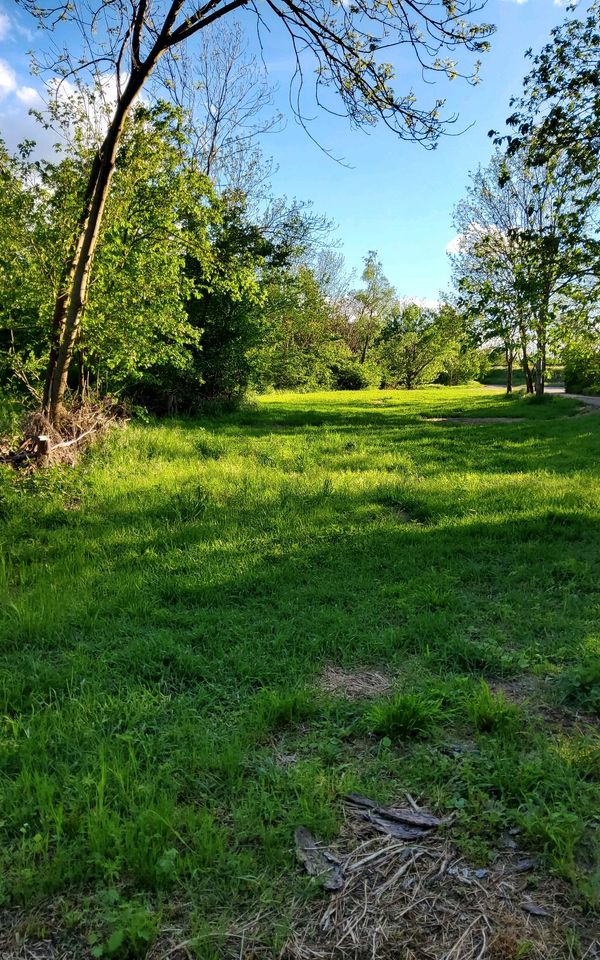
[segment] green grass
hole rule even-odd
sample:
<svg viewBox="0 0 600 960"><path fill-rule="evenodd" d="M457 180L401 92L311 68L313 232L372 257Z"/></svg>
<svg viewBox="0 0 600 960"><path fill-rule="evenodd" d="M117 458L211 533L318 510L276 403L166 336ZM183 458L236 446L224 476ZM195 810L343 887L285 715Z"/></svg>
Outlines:
<svg viewBox="0 0 600 960"><path fill-rule="evenodd" d="M430 390L267 396L252 408L218 418L135 424L115 434L75 469L18 477L6 470L0 476L2 644L0 667L0 900L29 907L52 897L65 923L85 932L99 956L141 956L160 927L179 927L201 957L214 957L231 920L264 911L264 939L275 951L287 931L293 897L314 897L314 883L302 875L293 856L293 829L301 823L323 839L335 837L342 821L341 796L353 789L386 803L409 791L439 813L455 812L451 835L474 863L492 862L507 828L520 828L523 847L543 854L546 868L570 879L574 897L590 906L600 891L597 830L600 805L600 747L592 726L576 722L575 711L597 708L597 661L600 651L600 417L561 397L538 403L478 389L439 388ZM346 668L373 666L393 679L394 693L378 703L352 702L315 692L315 681L328 662ZM515 423L439 427L425 418L446 415L522 417ZM509 682L518 689L514 704L496 690Z"/></svg>
<svg viewBox="0 0 600 960"><path fill-rule="evenodd" d="M507 371L505 366L497 366L491 368L482 379L482 383L487 385L506 386ZM562 366L554 366L547 374L546 382L552 384L562 384L564 379ZM516 364L513 369L513 387L516 388L525 386L526 382L525 376L520 366Z"/></svg>

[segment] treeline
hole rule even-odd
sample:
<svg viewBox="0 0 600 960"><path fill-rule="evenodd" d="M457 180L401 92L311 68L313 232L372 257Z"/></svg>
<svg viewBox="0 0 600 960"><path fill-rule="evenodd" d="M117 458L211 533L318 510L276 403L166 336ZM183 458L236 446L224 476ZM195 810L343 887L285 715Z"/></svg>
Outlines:
<svg viewBox="0 0 600 960"><path fill-rule="evenodd" d="M81 82L69 96L56 95L39 121L60 131L62 148L55 161L39 158L32 142L10 155L0 140L0 388L29 393L54 423L61 419L65 381L72 393L112 394L162 411L193 410L212 400L237 401L249 389L355 389L372 386L412 388L423 382L464 383L484 375L490 351L502 349L510 392L514 365L522 365L528 391L542 395L550 363L564 362L568 389L600 393L599 310L600 244L598 238L600 119L597 80L600 39L597 1L582 20L568 18L533 62L521 99L515 101L507 136L495 134L496 152L488 168L476 170L455 216L457 235L453 257L454 291L433 308L405 301L390 284L374 251L367 254L359 281L349 275L331 240L331 225L308 204L270 195L270 168L257 146L260 135L277 124L277 117L262 119L269 90L246 55L239 27L206 36L189 85L163 76L164 100L153 94L127 111L115 142L114 165L101 188L93 185L116 114L101 73L92 84ZM94 208L94 237L87 235Z"/></svg>
<svg viewBox="0 0 600 960"><path fill-rule="evenodd" d="M448 305L435 310L400 301L374 252L367 255L360 284L354 287L341 256L326 246L331 226L306 204L267 197L258 205L240 188L219 189L190 147L189 129L182 111L162 102L153 108L139 105L127 123L96 253L89 295L69 373L70 389L123 396L161 411L192 410L210 399L236 400L248 389L353 389L379 385L412 387L424 381L464 382L480 374L486 358L474 345L459 311ZM54 303L75 225L92 148L79 130L66 156L54 162L32 158L32 145L25 145L17 158L0 146L0 257L1 377L4 388L27 389L40 401L51 336Z"/></svg>

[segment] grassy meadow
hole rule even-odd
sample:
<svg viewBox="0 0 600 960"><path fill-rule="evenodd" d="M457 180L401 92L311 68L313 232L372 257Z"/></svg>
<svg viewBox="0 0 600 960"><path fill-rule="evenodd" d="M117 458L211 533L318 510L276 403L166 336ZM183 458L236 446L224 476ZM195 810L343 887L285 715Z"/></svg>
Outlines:
<svg viewBox="0 0 600 960"><path fill-rule="evenodd" d="M433 388L413 391L268 395L234 415L131 424L96 447L75 469L0 475L1 559L0 762L0 902L6 910L25 908L23 935L44 925L49 903L56 923L87 938L96 956L141 956L161 928L180 929L195 957L216 958L233 921L262 912L263 939L276 955L290 928L292 906L322 895L296 864L292 833L302 823L324 841L339 834L342 796L351 789L388 803L409 792L433 811L453 815L452 836L470 864L493 864L508 832L542 858L543 870L567 879L578 910L592 911L599 898L600 695L600 416L565 398L549 397L542 403L477 388ZM346 669L373 668L390 678L392 693L371 701L322 692L318 677L330 665ZM468 425L427 421L444 416L488 419Z"/></svg>

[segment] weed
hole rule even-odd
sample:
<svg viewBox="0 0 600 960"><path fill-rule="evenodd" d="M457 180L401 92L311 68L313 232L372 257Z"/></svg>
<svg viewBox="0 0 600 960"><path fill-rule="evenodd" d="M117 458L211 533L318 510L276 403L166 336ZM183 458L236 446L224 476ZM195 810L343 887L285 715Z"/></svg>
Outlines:
<svg viewBox="0 0 600 960"><path fill-rule="evenodd" d="M315 716L318 706L314 693L302 690L287 693L264 688L257 694L252 703L252 710L253 720L258 730L271 731L278 731L288 726L294 725Z"/></svg>
<svg viewBox="0 0 600 960"><path fill-rule="evenodd" d="M565 670L559 678L558 687L560 701L579 710L590 712L600 715L600 656L589 656L580 663L573 665Z"/></svg>
<svg viewBox="0 0 600 960"><path fill-rule="evenodd" d="M374 704L366 715L365 720L367 728L372 733L396 740L424 737L430 734L440 720L442 715L440 701L433 699L422 694L398 694L392 697Z"/></svg>
<svg viewBox="0 0 600 960"><path fill-rule="evenodd" d="M482 680L476 693L468 699L467 704L468 714L476 729L481 732L503 732L514 731L518 726L520 715L518 707L508 702L502 690L494 694L486 682Z"/></svg>
<svg viewBox="0 0 600 960"><path fill-rule="evenodd" d="M159 924L159 917L138 901L131 902L122 900L118 891L114 889L108 889L101 898L100 929L90 933L88 940L94 958L113 958L113 960L134 960L145 956L156 937Z"/></svg>

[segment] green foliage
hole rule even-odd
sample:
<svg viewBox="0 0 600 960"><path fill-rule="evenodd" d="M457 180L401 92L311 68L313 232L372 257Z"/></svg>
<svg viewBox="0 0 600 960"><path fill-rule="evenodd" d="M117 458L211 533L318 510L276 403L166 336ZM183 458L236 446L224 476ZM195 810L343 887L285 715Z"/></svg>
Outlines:
<svg viewBox="0 0 600 960"><path fill-rule="evenodd" d="M387 737L392 741L405 739L425 737L431 733L442 717L441 704L439 700L433 699L422 694L399 694L375 704L369 711L365 718L366 726L372 733Z"/></svg>
<svg viewBox="0 0 600 960"><path fill-rule="evenodd" d="M459 349L459 337L458 318L454 313L443 309L438 313L421 307L416 304L408 304L383 327L379 340L378 357L384 372L384 380L387 386L402 386L410 389L421 383L433 382L443 369L444 365Z"/></svg>
<svg viewBox="0 0 600 960"><path fill-rule="evenodd" d="M596 336L595 340L590 338L576 340L568 344L564 352L564 373L565 389L569 392L581 394L600 395L600 344Z"/></svg>
<svg viewBox="0 0 600 960"><path fill-rule="evenodd" d="M177 126L178 117L164 106L152 111L139 106L129 125L120 148L101 238L94 262L94 275L84 319L80 347L84 354L87 375L100 380L106 390L132 390L143 377L183 376L190 369L194 350L199 344L199 330L190 323L184 306L190 297L202 293L185 273L186 258L192 254L203 261L206 278L217 276L216 252L209 240L209 232L221 214L208 179L181 162L185 146Z"/></svg>
<svg viewBox="0 0 600 960"><path fill-rule="evenodd" d="M519 710L514 704L508 703L503 692L493 693L488 684L482 680L479 689L469 700L467 706L469 715L477 730L484 732L501 732L514 731L519 721Z"/></svg>
<svg viewBox="0 0 600 960"><path fill-rule="evenodd" d="M381 381L381 371L375 363L367 361L361 364L357 359L332 364L332 373L334 380L334 388L341 390L360 390L379 386Z"/></svg>
<svg viewBox="0 0 600 960"><path fill-rule="evenodd" d="M542 393L551 360L577 332L589 333L594 327L596 292L593 279L597 244L594 205L581 206L581 198L566 156L558 151L545 165L530 164L525 152L506 156L497 153L486 168L471 174L467 195L455 210L455 223L461 239L458 251L453 258L453 270L459 305L482 343L500 340L506 364L516 366L519 356L531 390L535 378L536 392Z"/></svg>
<svg viewBox="0 0 600 960"><path fill-rule="evenodd" d="M304 204L272 201L269 230L252 220L247 199L237 192L217 196L211 183L190 158L180 111L162 103L154 108L139 106L128 121L120 147L94 264L93 279L70 375L70 386L124 395L159 412L191 411L213 400L239 401L250 385L307 388L332 385L331 364L349 355L335 328L333 312L311 271L299 262L310 245L311 232L323 231L327 225ZM80 133L68 155L55 164L10 158L0 146L0 239L6 238L0 257L0 342L5 348L0 366L0 381L22 390L29 382L38 394L48 351L53 301L61 279L59 271L76 224L91 148Z"/></svg>
<svg viewBox="0 0 600 960"><path fill-rule="evenodd" d="M468 383L475 380L485 383L485 378L490 369L487 351L466 345L461 345L454 354L450 354L444 361L443 369L439 376L439 381L445 385L454 386Z"/></svg>
<svg viewBox="0 0 600 960"><path fill-rule="evenodd" d="M333 381L332 367L339 358L346 355L345 347L333 328L331 320L331 311L311 270L301 265L296 271L274 271L269 280L261 312L263 325L262 342L250 355L254 366L253 384L259 388L307 390L330 387Z"/></svg>
<svg viewBox="0 0 600 960"><path fill-rule="evenodd" d="M559 696L563 702L576 709L587 711L600 715L600 657L591 655L568 668L560 675L558 683Z"/></svg>
<svg viewBox="0 0 600 960"><path fill-rule="evenodd" d="M123 900L117 890L113 888L106 891L101 897L101 930L91 933L88 939L91 949L91 955L96 958L114 958L114 960L134 960L145 957L156 937L160 918L141 902Z"/></svg>
<svg viewBox="0 0 600 960"><path fill-rule="evenodd" d="M598 168L600 153L600 105L597 90L598 49L600 45L600 6L596 0L592 0L583 17L570 16L551 31L551 39L536 56L529 51L533 67L524 80L524 96L510 103L517 108L506 121L515 133L506 138L511 153L526 151L531 162L538 165L549 163L560 151L567 154L574 188L582 190L580 198L582 210L598 202Z"/></svg>
<svg viewBox="0 0 600 960"><path fill-rule="evenodd" d="M385 325L396 312L396 291L384 274L382 264L375 251L371 251L364 259L362 278L364 286L352 294L356 309L350 327L350 342L354 353L361 363L364 363L375 347Z"/></svg>

